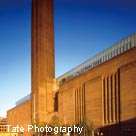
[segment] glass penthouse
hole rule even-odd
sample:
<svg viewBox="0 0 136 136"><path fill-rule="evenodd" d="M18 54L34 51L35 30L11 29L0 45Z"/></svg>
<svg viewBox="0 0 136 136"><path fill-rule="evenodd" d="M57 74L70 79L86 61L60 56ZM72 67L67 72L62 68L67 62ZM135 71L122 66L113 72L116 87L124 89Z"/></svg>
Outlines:
<svg viewBox="0 0 136 136"><path fill-rule="evenodd" d="M78 75L82 74L82 73L91 69L105 62L105 61L109 60L114 57L119 55L128 50L134 47L135 45L136 47L136 33L133 33L133 34L122 40L114 45L103 51L97 55L91 58L78 66L64 74L57 78L58 84L61 84L68 80L69 80L77 76Z"/></svg>
<svg viewBox="0 0 136 136"><path fill-rule="evenodd" d="M64 82L69 80L83 73L84 72L89 70L109 60L114 57L119 55L128 50L136 46L136 33L133 33L133 34L122 40L114 45L103 51L97 55L91 58L78 66L71 70L61 76L57 78L57 81L58 85L63 84ZM30 94L26 96L16 102L16 106L21 104L31 99L31 94Z"/></svg>

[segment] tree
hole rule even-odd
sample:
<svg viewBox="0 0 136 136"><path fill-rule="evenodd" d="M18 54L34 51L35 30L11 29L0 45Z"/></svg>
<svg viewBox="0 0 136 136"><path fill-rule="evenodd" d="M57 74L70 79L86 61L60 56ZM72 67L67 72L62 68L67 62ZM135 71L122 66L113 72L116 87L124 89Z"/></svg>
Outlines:
<svg viewBox="0 0 136 136"><path fill-rule="evenodd" d="M38 118L36 118L32 124L32 126L33 126L37 125L35 126L39 128L45 126L46 123L44 122L40 122ZM42 136L42 134L39 130L39 132L34 130L34 127L33 129L33 136Z"/></svg>
<svg viewBox="0 0 136 136"><path fill-rule="evenodd" d="M51 119L49 123L50 126L55 127L59 127L59 119L55 114Z"/></svg>
<svg viewBox="0 0 136 136"><path fill-rule="evenodd" d="M80 128L83 127L83 129L81 135L82 136L93 136L94 127L92 123L89 122L85 116L80 124L79 122L79 126Z"/></svg>
<svg viewBox="0 0 136 136"><path fill-rule="evenodd" d="M59 119L57 115L54 115L51 119L49 123L49 126L54 130L55 127L58 127L59 128L60 124L59 123ZM59 129L58 132L56 135L53 131L50 135L55 135L59 136L60 134Z"/></svg>

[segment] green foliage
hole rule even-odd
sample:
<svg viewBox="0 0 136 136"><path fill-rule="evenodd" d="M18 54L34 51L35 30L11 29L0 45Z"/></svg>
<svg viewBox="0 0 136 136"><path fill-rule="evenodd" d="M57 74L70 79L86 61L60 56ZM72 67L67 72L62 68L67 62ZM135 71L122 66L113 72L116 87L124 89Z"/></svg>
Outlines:
<svg viewBox="0 0 136 136"><path fill-rule="evenodd" d="M63 127L67 127L71 126L71 127L73 126L74 128L74 125L76 125L76 127L80 127L81 129L83 126L82 133L79 135L84 136L93 136L93 133L94 129L93 124L89 122L89 121L85 116L82 120L81 123L77 124L74 124L72 126L68 124L60 124L60 122L58 116L54 115L51 119L49 123L48 124L44 122L40 122L37 118L34 122L33 125L35 125L39 127L45 127L47 125L54 129L56 127L61 127L59 126ZM60 133L58 130L58 134L54 134L54 132L48 133L48 135L52 135L57 136L63 135L63 133ZM37 135L35 136L42 136L43 133L37 132L33 134ZM71 131L71 135L74 135L73 131L72 133ZM75 134L78 135L78 134L79 133ZM46 134L45 132L44 134Z"/></svg>
<svg viewBox="0 0 136 136"><path fill-rule="evenodd" d="M92 122L91 124L85 116L80 124L78 124L80 128L83 127L83 132L82 130L81 136L92 136L92 135L94 128Z"/></svg>
<svg viewBox="0 0 136 136"><path fill-rule="evenodd" d="M40 128L41 127L45 126L46 123L44 122L39 122L41 121L37 118L33 121L32 125L34 126L35 125ZM34 129L32 130L34 135L37 136L42 136L42 133L40 132L35 132Z"/></svg>
<svg viewBox="0 0 136 136"><path fill-rule="evenodd" d="M49 124L49 125L53 127L59 127L59 119L55 114L50 121Z"/></svg>

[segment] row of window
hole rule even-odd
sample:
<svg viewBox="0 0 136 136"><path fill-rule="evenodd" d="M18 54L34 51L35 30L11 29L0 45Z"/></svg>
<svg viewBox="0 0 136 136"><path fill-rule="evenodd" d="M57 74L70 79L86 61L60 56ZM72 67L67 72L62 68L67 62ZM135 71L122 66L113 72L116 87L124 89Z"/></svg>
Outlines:
<svg viewBox="0 0 136 136"><path fill-rule="evenodd" d="M0 126L0 130L2 128L6 128L6 126L2 126L4 125Z"/></svg>
<svg viewBox="0 0 136 136"><path fill-rule="evenodd" d="M132 45L131 42L128 42L128 43L121 46L120 45L118 46L114 46L108 50L103 52L97 56L89 60L87 63L89 62L89 64L85 64L87 65L82 68L76 71L76 70L70 74L68 75L59 82L61 83L65 82L65 81L70 79L90 69L97 66L102 63L122 53L130 49L131 47L132 49Z"/></svg>
<svg viewBox="0 0 136 136"><path fill-rule="evenodd" d="M97 60L95 61L90 65L89 64L89 69L91 67L92 68L110 59L126 51L131 48L131 42L128 43L116 49L114 49L114 50L110 52L105 55L104 55Z"/></svg>
<svg viewBox="0 0 136 136"><path fill-rule="evenodd" d="M6 132L7 130L7 129L6 125L0 125L0 132Z"/></svg>
<svg viewBox="0 0 136 136"><path fill-rule="evenodd" d="M0 132L6 132L6 129L0 129Z"/></svg>

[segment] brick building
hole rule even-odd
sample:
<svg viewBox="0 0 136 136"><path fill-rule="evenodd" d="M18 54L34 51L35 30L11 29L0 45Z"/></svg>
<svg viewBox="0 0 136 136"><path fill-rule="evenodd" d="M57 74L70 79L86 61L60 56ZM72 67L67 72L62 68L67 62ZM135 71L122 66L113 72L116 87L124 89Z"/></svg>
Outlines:
<svg viewBox="0 0 136 136"><path fill-rule="evenodd" d="M18 133L10 133L8 132L7 123L7 119L3 117L0 116L0 136L18 136Z"/></svg>
<svg viewBox="0 0 136 136"><path fill-rule="evenodd" d="M15 107L7 112L7 117L8 123L14 126L18 125L24 127L27 131L28 124L32 124L37 118L39 122L49 122L53 115L57 115L61 123L71 124L76 123L76 124L80 123L85 115L89 121L93 123L95 128L99 128L100 133L101 133L105 136L134 136L136 132L136 72L136 33L131 35L105 50L92 58L61 76L55 79L54 60L54 30L53 7L53 0L48 1L46 0L32 0L32 63L31 67L32 71L32 87L31 94L23 98L17 102ZM22 133L27 136L33 134L26 131Z"/></svg>

